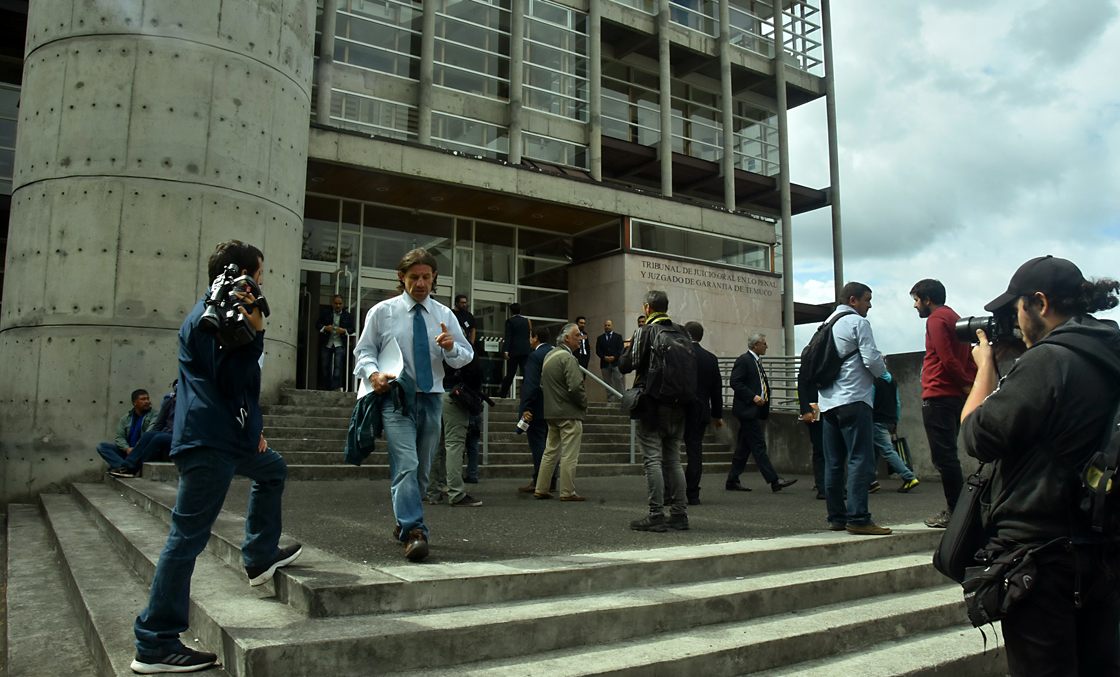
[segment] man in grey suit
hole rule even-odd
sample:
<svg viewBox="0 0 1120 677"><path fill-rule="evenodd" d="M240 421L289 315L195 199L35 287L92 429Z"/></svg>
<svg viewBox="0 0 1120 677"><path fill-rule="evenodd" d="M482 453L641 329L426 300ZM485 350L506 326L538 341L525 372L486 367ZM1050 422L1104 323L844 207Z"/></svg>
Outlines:
<svg viewBox="0 0 1120 677"><path fill-rule="evenodd" d="M547 355L542 366L541 386L544 397L544 411L548 424L548 436L537 479L534 495L538 500L551 498L548 488L556 463L560 463L560 497L562 501L583 501L587 499L575 493L574 481L582 437L583 421L588 406L582 373L575 355L582 337L577 325L569 323L562 329L558 347Z"/></svg>
<svg viewBox="0 0 1120 677"><path fill-rule="evenodd" d="M750 456L754 455L756 464L764 479L775 493L797 481L780 478L768 458L765 438L761 423L768 418L770 403L770 386L760 359L766 354L767 344L765 335L755 332L748 337L748 351L736 360L730 379L730 384L734 392L733 413L739 421L740 425L736 448L726 483L727 491L750 491L750 489L741 485L739 478Z"/></svg>
<svg viewBox="0 0 1120 677"><path fill-rule="evenodd" d="M501 386L499 397L507 398L517 370L521 369L523 377L525 361L532 350L529 342L531 327L531 322L520 315L521 308L519 303L512 303L509 308L511 315L505 322L504 345L504 358L507 363L507 371Z"/></svg>

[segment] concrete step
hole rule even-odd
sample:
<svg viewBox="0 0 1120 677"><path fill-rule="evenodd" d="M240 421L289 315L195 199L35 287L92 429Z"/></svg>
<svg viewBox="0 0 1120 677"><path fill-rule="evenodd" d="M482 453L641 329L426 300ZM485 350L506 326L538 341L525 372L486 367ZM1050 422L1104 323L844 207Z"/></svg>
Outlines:
<svg viewBox="0 0 1120 677"><path fill-rule="evenodd" d="M345 435L341 435L341 439L292 439L271 437L266 429L265 435L270 447L279 452L290 451L318 451L343 453L345 446ZM613 451L624 451L629 452L630 445L629 436L600 434L591 436L585 435L582 441L581 448L589 448L593 445L598 445L603 448L609 447ZM527 449L526 437L513 434L504 434L491 437L490 443L513 444ZM383 446L384 442L379 440L378 444Z"/></svg>
<svg viewBox="0 0 1120 677"><path fill-rule="evenodd" d="M9 504L8 509L7 538L7 674L11 677L35 677L44 674L45 666L51 666L50 674L62 677L85 677L100 672L83 640L83 626L67 595L66 573L62 567L45 521L37 505Z"/></svg>
<svg viewBox="0 0 1120 677"><path fill-rule="evenodd" d="M864 598L748 619L689 628L689 618L669 618L659 634L611 642L598 641L592 636L587 644L512 659L481 661L459 666L460 673L480 677L513 677L522 675L597 676L648 675L654 677L676 677L681 675L728 676L751 674L834 655L855 648L952 629L960 632L964 609L958 585L944 585L920 591L870 596ZM912 673L825 672L835 676L859 675L908 674ZM425 671L411 670L388 674L420 676ZM795 669L790 674L802 674Z"/></svg>
<svg viewBox="0 0 1120 677"><path fill-rule="evenodd" d="M299 451L283 451L282 454L286 462L291 465L314 464L344 464L343 455L337 452ZM530 463L530 456L528 448L522 445L514 451L497 452L492 449L488 455L487 463L480 463L480 468L485 469L493 466L512 465L526 465ZM617 451L617 447L611 446L611 451L591 452L585 449L581 450L580 463L629 464L629 451ZM375 452L367 460L368 464L383 465L388 463L388 453ZM726 460L730 463L730 454Z"/></svg>
<svg viewBox="0 0 1120 677"><path fill-rule="evenodd" d="M832 677L840 675L858 675L866 677L894 676L927 677L949 675L956 677L1002 677L1008 674L1005 652L1002 643L993 641L991 646L986 646L980 631L967 626L954 626L948 628L874 646L857 646L842 654L753 674L759 677ZM985 628L985 633L999 637L1001 632L998 622L991 629Z"/></svg>
<svg viewBox="0 0 1120 677"><path fill-rule="evenodd" d="M422 567L407 565L373 568L349 564L307 548L298 566L281 570L276 578L278 593L296 607L313 616L340 616L544 598L575 593L594 594L633 587L695 582L769 572L782 572L800 567L863 562L876 558L920 554L926 564L941 535L921 525L912 525L887 538L856 538L828 531L796 537L648 550L465 564L429 564ZM75 493L92 506L107 512L106 520L127 519L128 505L115 500L117 492L147 513L168 524L176 490L169 485L132 480L112 480L106 484L75 484ZM240 566L240 546L244 536L244 518L222 511L207 548L235 568Z"/></svg>
<svg viewBox="0 0 1120 677"><path fill-rule="evenodd" d="M345 408L352 410L356 401L356 393L342 393L326 391L317 391L286 389L281 391L279 405L311 407ZM491 409L495 412L516 412L520 404L519 399L509 398L492 398L496 405ZM597 413L622 415L618 405L599 402L591 402L588 407L590 412ZM269 406L276 406L271 402Z"/></svg>
<svg viewBox="0 0 1120 677"><path fill-rule="evenodd" d="M333 439L345 441L349 423L348 419L344 425L335 427L308 427L295 425L295 421L290 420L285 417L269 417L279 419L279 425L264 426L264 434L270 441L274 439ZM629 426L621 426L606 424L586 424L584 428L584 439L588 442L615 442L624 438L629 445ZM489 430L489 439L493 442L513 442L524 439L523 435L518 435L514 426L496 428L492 426ZM599 435L610 435L606 439L598 438Z"/></svg>
<svg viewBox="0 0 1120 677"><path fill-rule="evenodd" d="M150 574L144 579L138 577L130 562L123 559L109 539L84 515L75 499L70 495L44 494L40 497L52 539L61 557L67 590L85 631L85 637L100 675L124 676L133 674L129 666L135 654L132 621L147 603ZM182 640L201 650L219 651L222 641L221 628L200 623ZM166 529L149 534L149 540L159 540L159 546L153 545L156 558L166 537ZM200 557L200 565L195 573L204 577L208 570ZM228 673L222 668L214 668L209 674L228 677ZM69 641L76 641L78 637L70 636ZM200 641L192 642L192 637L198 637Z"/></svg>
<svg viewBox="0 0 1120 677"><path fill-rule="evenodd" d="M389 479L389 466L365 464L360 467L342 463L328 464L289 464L287 480L295 481L378 480ZM628 475L641 475L644 471L641 463L582 463L578 464L577 477L607 477ZM515 478L526 477L532 474L532 464L526 459L525 464L507 465L480 465L480 476L484 478ZM177 482L178 472L173 463L146 463L142 473L144 479L160 482ZM705 462L704 466L705 472L721 474L729 471L731 463Z"/></svg>
<svg viewBox="0 0 1120 677"><path fill-rule="evenodd" d="M337 422L340 427L347 426L355 403L352 401L345 406L329 406L272 404L262 405L262 413L266 419L265 425L269 425L269 417L326 419ZM585 424L608 424L629 427L629 417L610 410L592 409L585 417ZM521 414L515 406L500 410L487 408L491 427L502 426L514 426ZM334 423L324 426L313 427L333 427Z"/></svg>
<svg viewBox="0 0 1120 677"><path fill-rule="evenodd" d="M280 677L311 674L358 675L414 668L420 646L425 672L462 663L465 659L522 661L524 665L548 661L548 652L587 652L589 644L605 644L628 659L633 652L618 649L630 644L642 647L662 645L665 628L690 628L688 635L723 639L725 650L705 661L699 655L674 658L685 669L671 674L728 674L729 653L752 655L738 647L761 633L781 647L771 667L815 656L788 637L798 633L836 650L823 620L805 631L805 608L834 603L813 613L830 622L846 624L846 641L894 638L960 622L961 594L929 567L930 530L917 526L889 538L858 538L828 532L786 539L463 565L398 566L375 569L342 562L309 548L299 565L282 570L273 585L278 599L291 605L276 605L265 592L248 589L237 552L244 522L223 513L208 547L194 578L192 624L205 640L215 627L222 628L224 660L235 675ZM131 564L148 577L167 530L160 521L120 500L107 485L75 485L90 514ZM175 493L169 486L139 495L135 482L113 482L150 511L160 512ZM377 613L323 619L351 611L372 592L378 593ZM410 608L384 608L393 602ZM775 650L757 651L774 658ZM693 644L677 640L677 648Z"/></svg>

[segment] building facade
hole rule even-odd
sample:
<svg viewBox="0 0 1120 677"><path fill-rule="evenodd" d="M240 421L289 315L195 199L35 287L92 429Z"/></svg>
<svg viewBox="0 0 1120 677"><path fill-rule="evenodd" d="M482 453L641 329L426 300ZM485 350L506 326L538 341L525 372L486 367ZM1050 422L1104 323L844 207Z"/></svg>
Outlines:
<svg viewBox="0 0 1120 677"><path fill-rule="evenodd" d="M266 333L265 394L274 397L281 387L319 388L317 316L337 292L357 319L396 290L395 264L406 250L426 246L439 260L438 300L465 293L479 326L478 342L488 383L501 381L501 329L514 301L535 324L556 326L584 314L593 340L607 318L624 334L633 331L645 291L664 288L675 319L703 321L707 346L719 355L739 354L749 330L780 337L793 323L788 228L791 215L829 205L830 191L789 184L785 111L826 95L822 48L825 30L820 0L785 0L781 6L754 0L319 0L130 1L34 0L29 5L18 81L0 85L0 193L10 180L10 220L0 321L0 438L6 502L103 469L93 447L109 436L134 387L158 393L176 376L176 332L184 315L205 290L205 262L215 243L234 237L258 244L265 253L265 290L273 310Z"/></svg>

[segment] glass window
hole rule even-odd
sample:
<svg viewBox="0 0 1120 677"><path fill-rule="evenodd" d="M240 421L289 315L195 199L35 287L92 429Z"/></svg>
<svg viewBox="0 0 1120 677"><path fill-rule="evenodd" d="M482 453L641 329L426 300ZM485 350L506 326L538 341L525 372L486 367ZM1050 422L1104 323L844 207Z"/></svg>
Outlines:
<svg viewBox="0 0 1120 677"><path fill-rule="evenodd" d="M405 140L414 139L418 136L418 112L416 107L343 90L334 89L331 101L331 120L339 127L358 130L369 134Z"/></svg>
<svg viewBox="0 0 1120 677"><path fill-rule="evenodd" d="M588 105L588 54L586 14L542 0L520 0L526 3L526 13L524 51L524 106L583 121L587 119Z"/></svg>
<svg viewBox="0 0 1120 677"><path fill-rule="evenodd" d="M682 229L645 221L631 220L631 248L697 260L705 262L758 270L771 271L770 247L764 244Z"/></svg>
<svg viewBox="0 0 1120 677"><path fill-rule="evenodd" d="M609 253L621 250L622 246L622 236L621 221L616 221L610 224L585 231L573 237L573 262L579 262L592 259Z"/></svg>
<svg viewBox="0 0 1120 677"><path fill-rule="evenodd" d="M337 62L414 80L419 79L419 62L422 22L422 8L412 3L395 0L342 0L339 5L336 27L335 58Z"/></svg>
<svg viewBox="0 0 1120 677"><path fill-rule="evenodd" d="M554 164L583 168L588 168L587 148L581 145L533 134L523 133L523 155L528 158Z"/></svg>
<svg viewBox="0 0 1120 677"><path fill-rule="evenodd" d="M635 68L616 61L604 60L602 81L603 133L613 138L617 138L647 146L655 146L660 140L659 76L655 73ZM682 130L677 130L678 137Z"/></svg>
<svg viewBox="0 0 1120 677"><path fill-rule="evenodd" d="M336 199L309 195L306 199L302 249L302 259L307 260L336 262L338 253L337 245L340 207L340 200Z"/></svg>
<svg viewBox="0 0 1120 677"><path fill-rule="evenodd" d="M452 269L452 242L454 222L452 218L369 204L364 204L362 239L362 267L395 270L400 260L408 251L420 247L426 248L437 260L437 268L450 276ZM440 289L440 293L449 293L450 287Z"/></svg>
<svg viewBox="0 0 1120 677"><path fill-rule="evenodd" d="M549 290L519 289L519 295L523 315L530 317L553 318L560 320L568 315L568 292L561 290Z"/></svg>
<svg viewBox="0 0 1120 677"><path fill-rule="evenodd" d="M508 128L441 113L433 113L433 124L432 139L433 145L461 152L466 154L494 158L505 158L508 154Z"/></svg>
<svg viewBox="0 0 1120 677"><path fill-rule="evenodd" d="M514 245L514 229L510 227L476 221L475 234L474 279L500 283L513 284L515 250Z"/></svg>
<svg viewBox="0 0 1120 677"><path fill-rule="evenodd" d="M541 258L551 258L559 261L570 262L571 258L571 238L557 233L550 233L525 229L520 229L518 234L520 253L525 256Z"/></svg>
<svg viewBox="0 0 1120 677"><path fill-rule="evenodd" d="M567 272L568 262L549 259L537 259L522 257L519 260L518 284L523 286L542 287L556 289L568 289L568 276Z"/></svg>
<svg viewBox="0 0 1120 677"><path fill-rule="evenodd" d="M496 0L492 3L484 0L437 0L435 33L434 84L494 98L508 99L510 39L510 19L509 0Z"/></svg>

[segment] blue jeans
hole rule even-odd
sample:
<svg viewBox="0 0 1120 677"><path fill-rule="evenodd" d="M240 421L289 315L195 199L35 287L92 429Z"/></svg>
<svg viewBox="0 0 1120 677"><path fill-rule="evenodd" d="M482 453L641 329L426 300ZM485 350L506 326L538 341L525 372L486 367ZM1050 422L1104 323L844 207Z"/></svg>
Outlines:
<svg viewBox="0 0 1120 677"><path fill-rule="evenodd" d="M152 431L144 434L122 463L123 467L133 471L140 470L144 463L165 458L171 449L172 434Z"/></svg>
<svg viewBox="0 0 1120 677"><path fill-rule="evenodd" d="M478 480L479 452L482 423L482 414L469 415L469 424L466 439L466 455L467 463L465 479Z"/></svg>
<svg viewBox="0 0 1120 677"><path fill-rule="evenodd" d="M385 398L382 407L382 419L388 451L391 485L391 497L396 522L401 528L401 541L407 541L410 530L421 529L426 535L429 531L423 521L423 498L427 489L432 458L439 445L442 422L441 394L417 393L414 406L406 416L394 410L392 398Z"/></svg>
<svg viewBox="0 0 1120 677"><path fill-rule="evenodd" d="M124 464L126 456L122 455L120 450L115 443L104 442L97 445L97 452L105 461L111 469L119 468Z"/></svg>
<svg viewBox="0 0 1120 677"><path fill-rule="evenodd" d="M343 386L343 368L345 360L345 354L346 346L342 345L331 348L324 345L321 349L321 362L320 367L324 385L331 390L335 390Z"/></svg>
<svg viewBox="0 0 1120 677"><path fill-rule="evenodd" d="M286 462L275 452L234 454L207 448L183 450L172 458L180 473L176 505L172 512L169 536L158 561L151 586L149 603L136 619L134 629L138 654L147 657L159 657L183 647L178 636L188 629L190 582L197 556L203 551L210 537L212 527L223 505L230 482L235 474L247 477L253 481L246 517L242 559L246 567L263 566L275 560L279 553L278 543L281 533L281 500L287 473Z"/></svg>
<svg viewBox="0 0 1120 677"><path fill-rule="evenodd" d="M874 443L879 456L885 459L891 472L898 475L905 481L915 480L915 475L905 464L895 449L890 437L890 425L881 423L874 423Z"/></svg>
<svg viewBox="0 0 1120 677"><path fill-rule="evenodd" d="M825 491L829 525L866 525L872 522L869 509L868 488L874 479L876 456L874 451L872 408L864 402L855 402L824 412L823 442L825 461ZM845 465L847 469L847 504L844 499Z"/></svg>

